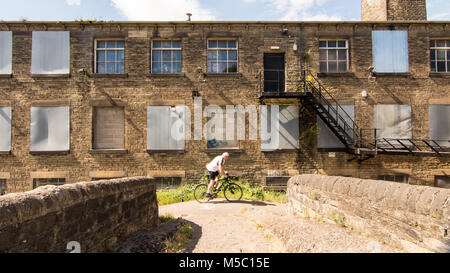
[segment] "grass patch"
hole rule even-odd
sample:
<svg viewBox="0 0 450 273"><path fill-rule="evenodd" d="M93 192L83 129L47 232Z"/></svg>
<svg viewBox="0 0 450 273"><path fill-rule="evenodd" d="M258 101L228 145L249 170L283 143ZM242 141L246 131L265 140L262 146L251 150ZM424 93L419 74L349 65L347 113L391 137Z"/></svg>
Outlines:
<svg viewBox="0 0 450 273"><path fill-rule="evenodd" d="M192 236L192 229L191 225L187 223L183 223L173 237L162 242L163 249L162 253L180 253L183 251L184 247L188 242Z"/></svg>
<svg viewBox="0 0 450 273"><path fill-rule="evenodd" d="M170 214L166 214L168 215L159 216L159 223L162 224L166 223L170 221L175 220L175 218Z"/></svg>
<svg viewBox="0 0 450 273"><path fill-rule="evenodd" d="M286 203L286 192L282 191L266 191L261 187L252 185L248 182L239 181L231 180L231 182L238 184L242 187L243 191L243 200L262 201L272 202L279 203ZM186 202L190 201L195 200L193 193L195 188L198 184L191 183L182 186L176 189L165 190L161 190L157 192L158 205L166 205L175 203ZM218 197L219 198L224 198L222 190ZM203 181L199 182L208 184L208 181Z"/></svg>
<svg viewBox="0 0 450 273"><path fill-rule="evenodd" d="M333 211L332 210L329 214L330 219L339 225L343 227L347 227L347 226L345 222L345 216L340 216L342 215L337 214Z"/></svg>
<svg viewBox="0 0 450 273"><path fill-rule="evenodd" d="M157 191L158 206L159 205L166 205L170 204L190 201L195 200L194 195L193 197L193 192L197 184L187 184L175 189Z"/></svg>

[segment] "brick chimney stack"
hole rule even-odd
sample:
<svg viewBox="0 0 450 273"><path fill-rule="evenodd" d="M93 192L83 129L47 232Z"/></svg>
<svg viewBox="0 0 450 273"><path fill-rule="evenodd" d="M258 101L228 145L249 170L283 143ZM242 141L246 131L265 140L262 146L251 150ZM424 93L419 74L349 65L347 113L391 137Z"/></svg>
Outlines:
<svg viewBox="0 0 450 273"><path fill-rule="evenodd" d="M426 0L362 0L362 21L413 21L417 20L422 21L427 21Z"/></svg>

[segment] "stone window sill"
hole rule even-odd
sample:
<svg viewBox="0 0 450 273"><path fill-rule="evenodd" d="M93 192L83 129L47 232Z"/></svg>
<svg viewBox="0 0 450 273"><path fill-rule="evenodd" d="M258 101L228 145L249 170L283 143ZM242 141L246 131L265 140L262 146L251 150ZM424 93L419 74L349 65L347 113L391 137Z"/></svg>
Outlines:
<svg viewBox="0 0 450 273"><path fill-rule="evenodd" d="M447 78L450 78L450 72L430 72L429 75L429 77Z"/></svg>
<svg viewBox="0 0 450 273"><path fill-rule="evenodd" d="M266 153L271 153L286 152L297 152L300 150L298 149L277 149L275 150L261 150L261 152Z"/></svg>
<svg viewBox="0 0 450 273"><path fill-rule="evenodd" d="M346 149L344 148L317 148L317 151L320 152L325 152L323 153L332 152L346 152Z"/></svg>
<svg viewBox="0 0 450 273"><path fill-rule="evenodd" d="M377 72L373 72L374 76L379 77L410 77L411 75L411 73L410 72L398 73L393 73Z"/></svg>
<svg viewBox="0 0 450 273"><path fill-rule="evenodd" d="M209 153L226 153L224 152L233 153L242 153L245 151L242 149L237 148L225 149L220 149L208 148L204 150L204 152Z"/></svg>
<svg viewBox="0 0 450 273"><path fill-rule="evenodd" d="M93 154L127 154L128 152L128 150L124 149L93 149L88 151L90 152L88 153Z"/></svg>
<svg viewBox="0 0 450 273"><path fill-rule="evenodd" d="M29 153L32 155L66 155L70 153L70 151L30 151Z"/></svg>
<svg viewBox="0 0 450 273"><path fill-rule="evenodd" d="M242 73L237 72L235 73L205 73L203 74L207 77L242 77Z"/></svg>
<svg viewBox="0 0 450 273"><path fill-rule="evenodd" d="M31 74L31 77L34 78L70 78L70 74Z"/></svg>
<svg viewBox="0 0 450 273"><path fill-rule="evenodd" d="M325 72L321 72L316 74L318 75L316 76L321 77L355 77L355 74L352 72L333 73Z"/></svg>
<svg viewBox="0 0 450 273"><path fill-rule="evenodd" d="M156 154L161 153L159 154L170 153L185 153L185 150L149 150L148 148L147 153L152 154Z"/></svg>
<svg viewBox="0 0 450 273"><path fill-rule="evenodd" d="M175 77L185 77L185 73L151 73L146 75L148 76L146 77L154 78Z"/></svg>
<svg viewBox="0 0 450 273"><path fill-rule="evenodd" d="M95 73L88 75L92 78L128 78L128 74L127 73L121 74L105 74Z"/></svg>

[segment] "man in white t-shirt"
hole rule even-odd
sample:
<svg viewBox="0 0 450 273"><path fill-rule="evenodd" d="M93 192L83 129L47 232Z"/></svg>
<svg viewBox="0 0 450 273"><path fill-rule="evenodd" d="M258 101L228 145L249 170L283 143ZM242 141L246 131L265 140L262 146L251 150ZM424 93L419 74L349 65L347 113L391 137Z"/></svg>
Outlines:
<svg viewBox="0 0 450 273"><path fill-rule="evenodd" d="M229 157L229 153L225 153L221 155L214 158L210 163L206 165L206 167L210 174L210 183L208 188L207 197L211 196L211 192L220 175L226 176L226 172L224 166L225 162Z"/></svg>

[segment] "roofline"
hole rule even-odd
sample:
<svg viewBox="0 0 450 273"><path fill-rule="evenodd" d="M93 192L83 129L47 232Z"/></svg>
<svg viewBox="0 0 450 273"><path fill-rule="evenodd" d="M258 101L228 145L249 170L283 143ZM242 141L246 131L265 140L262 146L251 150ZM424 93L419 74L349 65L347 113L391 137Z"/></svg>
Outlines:
<svg viewBox="0 0 450 273"><path fill-rule="evenodd" d="M105 21L85 20L79 21L0 21L0 25L3 24L98 24L150 24L148 25L157 24L450 24L450 21L428 21L421 20L407 21L401 20L403 21Z"/></svg>

